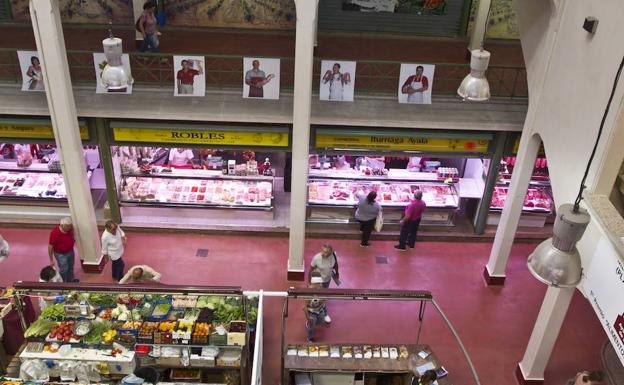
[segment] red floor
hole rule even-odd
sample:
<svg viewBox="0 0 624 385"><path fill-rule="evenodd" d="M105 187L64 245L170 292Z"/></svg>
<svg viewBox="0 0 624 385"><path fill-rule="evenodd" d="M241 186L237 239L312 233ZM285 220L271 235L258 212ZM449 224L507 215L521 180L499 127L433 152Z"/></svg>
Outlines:
<svg viewBox="0 0 624 385"><path fill-rule="evenodd" d="M419 243L415 251L401 253L394 250L391 241L376 241L369 249L361 249L355 240L331 240L338 252L344 286L356 288L389 288L430 290L459 333L472 357L483 385L516 385L513 372L523 353L546 288L532 278L525 267L526 256L536 246L532 244L516 244L512 250L506 285L502 288L489 288L483 285L481 274L491 246L485 243ZM146 263L163 273L163 283L217 285L241 285L246 289L282 290L298 283L285 281L287 239L278 237L243 237L131 233L125 264ZM350 302L334 302L328 306L333 322L332 327L318 331L316 340L331 342L409 343L416 341L417 307L414 303ZM577 292L546 371L545 385L560 385L581 369L597 368L599 347L606 337L588 302ZM11 243L11 255L0 267L0 285L8 285L16 280L36 280L41 267L47 263L47 230L2 229L0 233ZM428 305L420 341L432 345L449 371L455 384L471 384L468 370L455 343L432 306ZM265 311L264 383L273 385L279 382L280 299L268 299ZM305 340L301 304L293 300L288 325L288 342ZM101 276L78 273L83 282L111 282L109 265ZM313 239L306 242L306 264L324 241ZM197 248L209 248L208 258L195 258ZM375 256L388 256L388 264L375 264Z"/></svg>

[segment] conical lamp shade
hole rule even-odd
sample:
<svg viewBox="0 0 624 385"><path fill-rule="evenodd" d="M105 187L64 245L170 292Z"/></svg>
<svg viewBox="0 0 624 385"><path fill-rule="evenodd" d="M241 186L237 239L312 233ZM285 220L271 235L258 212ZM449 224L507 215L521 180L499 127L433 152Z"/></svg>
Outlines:
<svg viewBox="0 0 624 385"><path fill-rule="evenodd" d="M489 51L479 50L473 50L471 53L471 72L463 79L457 91L458 94L462 99L472 101L487 101L490 97L490 90L489 83L485 75L489 63L490 55Z"/></svg>
<svg viewBox="0 0 624 385"><path fill-rule="evenodd" d="M581 280L582 269L580 256L576 248L567 252L554 248L551 237L538 245L527 261L528 268L532 275L541 282L551 286L560 287L575 287Z"/></svg>

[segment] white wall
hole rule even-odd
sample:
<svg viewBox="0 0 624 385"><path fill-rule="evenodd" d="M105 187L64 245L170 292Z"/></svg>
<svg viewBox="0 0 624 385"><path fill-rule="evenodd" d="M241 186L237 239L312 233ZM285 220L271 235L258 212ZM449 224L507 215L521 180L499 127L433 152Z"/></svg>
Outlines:
<svg viewBox="0 0 624 385"><path fill-rule="evenodd" d="M543 141L548 160L555 201L557 205L573 202L596 136L601 118L608 99L615 73L624 53L624 45L620 39L624 34L624 0L558 0L555 7L548 8L546 0L517 0L518 21L522 38L522 45L530 81L529 88L529 110L525 131L539 134ZM614 118L622 99L624 88L624 78L620 78L620 84L609 118L606 123L603 138L609 137L614 125ZM586 16L593 16L599 19L598 31L592 36L581 28ZM594 164L599 164L601 160L599 154ZM591 174L587 185L591 187Z"/></svg>

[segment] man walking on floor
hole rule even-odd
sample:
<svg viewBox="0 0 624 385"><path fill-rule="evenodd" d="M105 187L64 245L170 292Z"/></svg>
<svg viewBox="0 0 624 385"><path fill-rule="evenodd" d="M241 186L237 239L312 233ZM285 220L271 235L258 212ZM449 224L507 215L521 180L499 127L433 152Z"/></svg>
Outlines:
<svg viewBox="0 0 624 385"><path fill-rule="evenodd" d="M421 221L422 215L426 208L426 204L422 199L422 191L418 190L414 194L414 198L405 209L404 216L400 221L401 227L399 242L394 248L401 251L405 251L408 244L410 248L414 248L416 240L418 228Z"/></svg>
<svg viewBox="0 0 624 385"><path fill-rule="evenodd" d="M73 232L73 227L71 218L68 217L61 219L60 224L51 231L49 238L48 252L50 260L50 266L54 266L54 260L55 258L58 265L59 272L64 282L79 282L79 280L74 278L74 248L75 240Z"/></svg>

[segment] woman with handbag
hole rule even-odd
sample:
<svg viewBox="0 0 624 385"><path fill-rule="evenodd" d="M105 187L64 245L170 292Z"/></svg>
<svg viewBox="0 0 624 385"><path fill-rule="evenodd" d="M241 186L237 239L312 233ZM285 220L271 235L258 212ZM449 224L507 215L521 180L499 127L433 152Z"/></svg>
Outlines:
<svg viewBox="0 0 624 385"><path fill-rule="evenodd" d="M369 240L377 219L381 212L381 207L376 200L378 194L374 191L369 192L367 196L360 190L356 195L359 201L355 216L356 220L360 223L360 230L362 233L360 247L366 247L370 246Z"/></svg>

